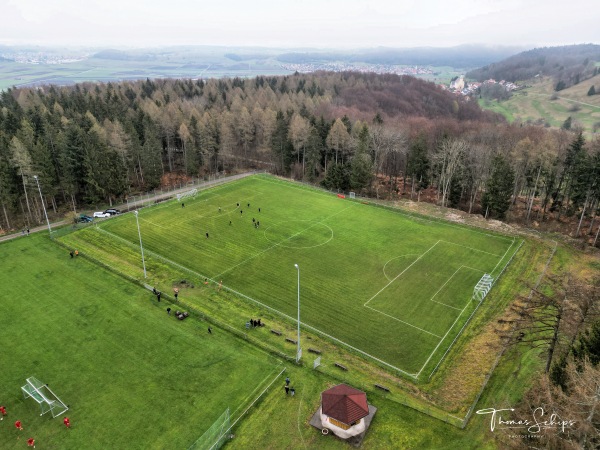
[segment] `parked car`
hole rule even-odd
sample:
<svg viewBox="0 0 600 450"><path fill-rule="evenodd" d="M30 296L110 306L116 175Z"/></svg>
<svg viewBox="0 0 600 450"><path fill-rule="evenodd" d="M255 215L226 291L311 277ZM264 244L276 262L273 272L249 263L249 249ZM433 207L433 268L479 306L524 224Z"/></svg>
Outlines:
<svg viewBox="0 0 600 450"><path fill-rule="evenodd" d="M93 221L93 217L85 215L86 214L82 214L77 218L77 222L82 223L88 223Z"/></svg>
<svg viewBox="0 0 600 450"><path fill-rule="evenodd" d="M107 213L111 215L117 215L121 213L121 211L117 209L110 208L110 209L105 210L104 213Z"/></svg>
<svg viewBox="0 0 600 450"><path fill-rule="evenodd" d="M94 218L103 218L110 217L112 216L108 213L106 213L101 211L99 212L94 212L93 215Z"/></svg>

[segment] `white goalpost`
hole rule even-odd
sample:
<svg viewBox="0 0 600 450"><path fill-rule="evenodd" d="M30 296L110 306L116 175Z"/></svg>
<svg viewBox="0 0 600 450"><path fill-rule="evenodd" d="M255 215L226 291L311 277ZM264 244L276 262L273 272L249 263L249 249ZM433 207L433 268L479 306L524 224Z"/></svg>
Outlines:
<svg viewBox="0 0 600 450"><path fill-rule="evenodd" d="M61 415L69 409L67 405L63 402L60 399L48 386L49 385L43 383L34 377L26 378L26 384L21 387L25 399L32 397L40 406L41 410L40 416L48 412L52 413L53 418Z"/></svg>
<svg viewBox="0 0 600 450"><path fill-rule="evenodd" d="M486 296L493 284L494 280L489 274L484 274L477 284L474 289L472 298L481 302Z"/></svg>
<svg viewBox="0 0 600 450"><path fill-rule="evenodd" d="M198 191L199 190L195 188L193 189L192 189L183 193L177 194L176 198L177 198L178 201L180 201L186 198L194 197L197 195Z"/></svg>

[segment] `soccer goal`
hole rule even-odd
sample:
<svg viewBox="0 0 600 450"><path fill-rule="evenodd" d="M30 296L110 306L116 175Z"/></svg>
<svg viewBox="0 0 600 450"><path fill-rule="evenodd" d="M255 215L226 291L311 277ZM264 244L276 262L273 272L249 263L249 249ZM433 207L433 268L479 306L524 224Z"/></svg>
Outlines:
<svg viewBox="0 0 600 450"><path fill-rule="evenodd" d="M41 410L40 416L48 412L52 413L53 418L61 415L69 409L49 387L34 377L26 378L26 384L21 387L25 399L32 397L40 406Z"/></svg>
<svg viewBox="0 0 600 450"><path fill-rule="evenodd" d="M197 195L198 191L198 189L194 188L194 189L187 191L183 193L177 194L177 200L180 201L186 198L194 197Z"/></svg>
<svg viewBox="0 0 600 450"><path fill-rule="evenodd" d="M493 284L494 279L488 274L484 274L476 285L474 289L472 298L481 302L486 296L491 288Z"/></svg>

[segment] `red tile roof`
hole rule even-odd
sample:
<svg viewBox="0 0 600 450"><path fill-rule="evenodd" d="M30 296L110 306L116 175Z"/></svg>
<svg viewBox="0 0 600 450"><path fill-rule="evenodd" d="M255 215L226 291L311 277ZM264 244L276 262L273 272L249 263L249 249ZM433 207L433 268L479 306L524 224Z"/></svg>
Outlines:
<svg viewBox="0 0 600 450"><path fill-rule="evenodd" d="M361 391L344 384L341 384L327 390L322 393L322 413L339 421L349 425L358 420L367 416L369 412L366 394Z"/></svg>

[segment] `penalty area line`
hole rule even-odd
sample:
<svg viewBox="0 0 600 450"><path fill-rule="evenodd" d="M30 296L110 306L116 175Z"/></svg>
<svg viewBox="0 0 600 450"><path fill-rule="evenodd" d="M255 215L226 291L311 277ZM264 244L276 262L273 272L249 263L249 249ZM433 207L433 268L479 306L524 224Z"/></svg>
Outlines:
<svg viewBox="0 0 600 450"><path fill-rule="evenodd" d="M441 242L439 239L438 241L418 257L418 258L399 274L394 278L391 280L374 295L362 305L366 307L370 301L371 301L376 297L390 285L397 279L402 275L409 269L417 262L422 258L430 251L440 242Z"/></svg>
<svg viewBox="0 0 600 450"><path fill-rule="evenodd" d="M439 347L446 338L455 325L466 309L469 306L470 302L467 302L465 306L457 317L456 319L436 346L417 374L417 379L420 375L420 374L429 362L438 349Z"/></svg>
<svg viewBox="0 0 600 450"><path fill-rule="evenodd" d="M411 324L381 311L366 305L363 306L365 307L390 318L397 321L409 326L418 330L426 333L438 338L442 337L426 330Z"/></svg>

